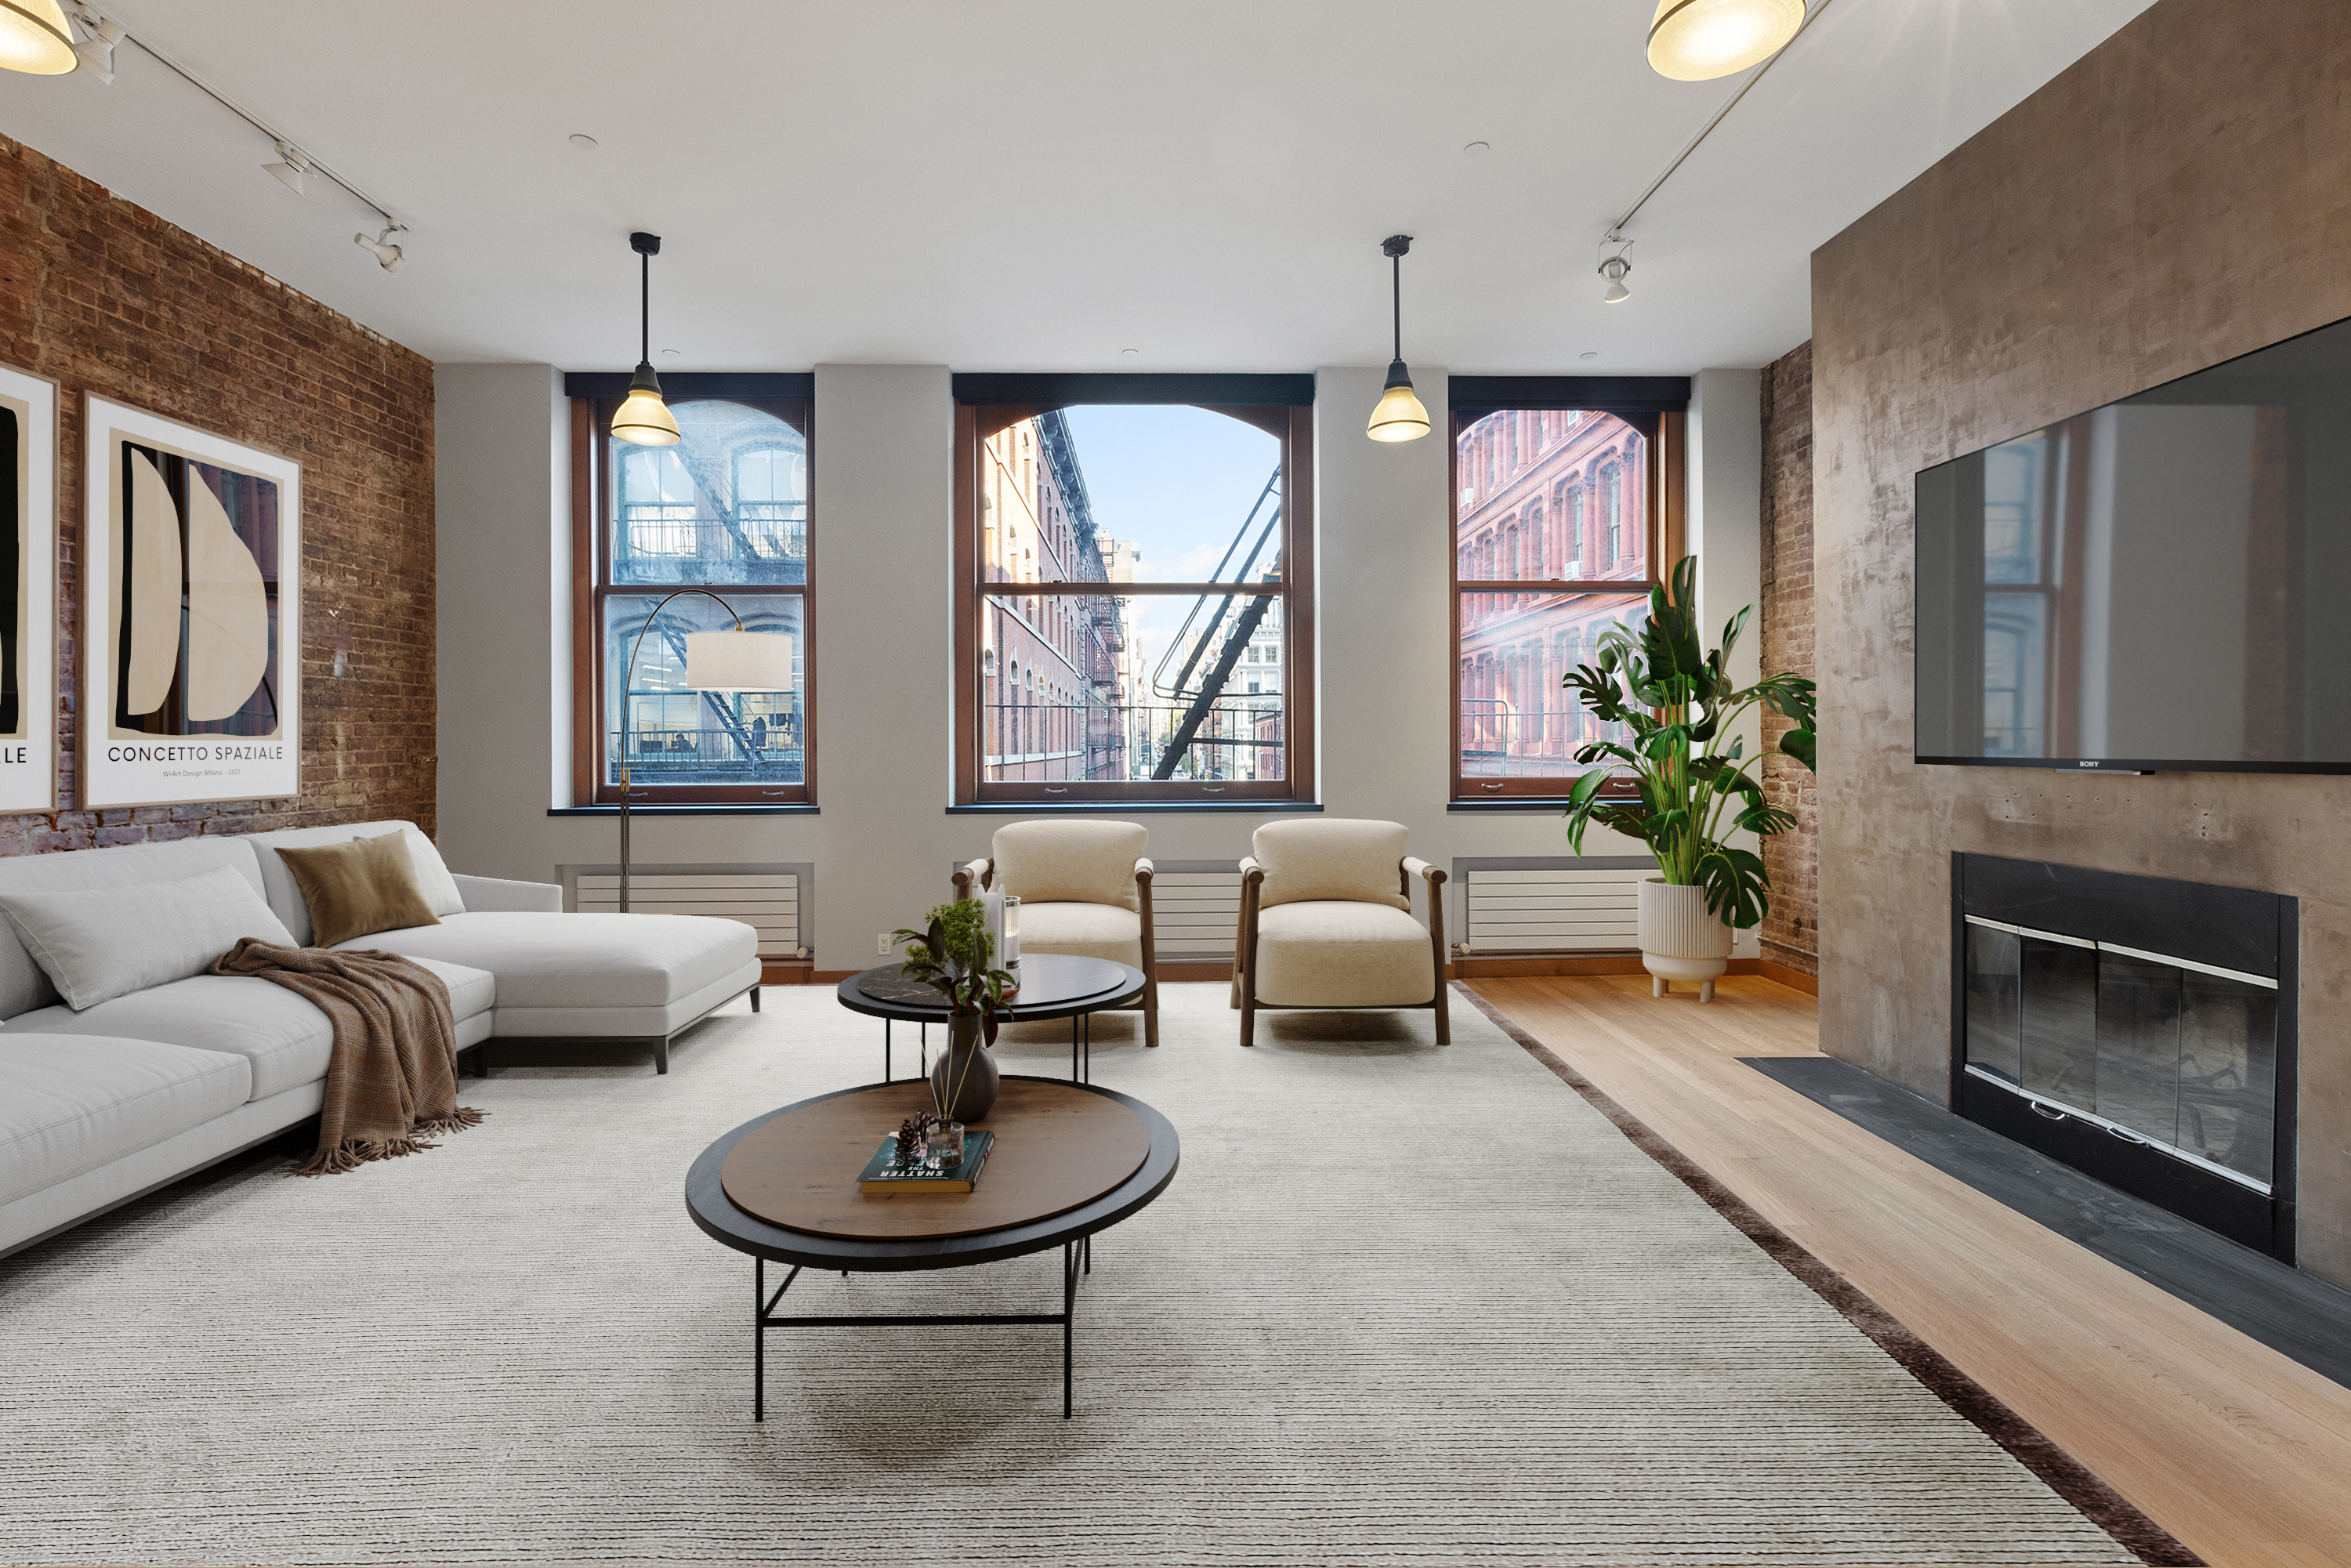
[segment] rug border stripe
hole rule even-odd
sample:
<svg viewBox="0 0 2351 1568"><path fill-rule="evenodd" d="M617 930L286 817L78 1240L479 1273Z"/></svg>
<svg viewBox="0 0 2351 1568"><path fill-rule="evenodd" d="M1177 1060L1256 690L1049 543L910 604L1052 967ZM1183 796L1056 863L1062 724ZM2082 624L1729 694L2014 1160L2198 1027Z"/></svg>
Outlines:
<svg viewBox="0 0 2351 1568"><path fill-rule="evenodd" d="M1637 1148L1682 1183L1774 1260L1834 1308L1918 1381L2149 1568L2207 1568L2203 1560L1833 1268L1787 1234L1462 981L1449 984L1483 1016L1602 1113Z"/></svg>

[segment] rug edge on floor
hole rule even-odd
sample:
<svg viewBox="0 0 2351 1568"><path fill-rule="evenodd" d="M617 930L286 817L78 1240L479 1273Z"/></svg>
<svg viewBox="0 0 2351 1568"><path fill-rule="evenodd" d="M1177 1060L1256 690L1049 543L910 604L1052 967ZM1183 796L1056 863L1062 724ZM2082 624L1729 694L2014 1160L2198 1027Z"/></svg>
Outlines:
<svg viewBox="0 0 2351 1568"><path fill-rule="evenodd" d="M1907 1373L2148 1568L2205 1568L2205 1561L1828 1264L1797 1241L1464 982L1453 981L1450 986L1491 1023L1607 1118L1627 1140L1679 1181L1781 1266L1837 1311Z"/></svg>

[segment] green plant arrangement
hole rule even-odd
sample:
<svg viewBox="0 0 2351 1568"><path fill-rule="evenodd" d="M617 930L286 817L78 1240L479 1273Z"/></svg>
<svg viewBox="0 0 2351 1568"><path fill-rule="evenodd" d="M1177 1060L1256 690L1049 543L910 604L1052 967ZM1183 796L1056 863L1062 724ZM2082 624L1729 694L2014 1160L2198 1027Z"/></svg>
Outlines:
<svg viewBox="0 0 2351 1568"><path fill-rule="evenodd" d="M900 974L941 991L950 1011L950 1047L933 1079L935 1105L941 1118L952 1120L963 1102L966 1081L979 1064L977 1048L993 1045L998 1033L998 1012L1019 987L1017 975L990 966L995 943L987 929L984 904L977 898L943 903L927 911L924 930L903 928L892 933L893 943L906 949ZM958 1056L962 1063L951 1079L943 1076ZM992 1068L986 1099L993 1100Z"/></svg>
<svg viewBox="0 0 2351 1568"><path fill-rule="evenodd" d="M1609 627L1597 640L1596 663L1568 673L1562 681L1598 719L1629 728L1629 742L1597 741L1578 748L1577 763L1611 762L1577 779L1566 814L1570 844L1580 856L1585 830L1593 822L1645 841L1655 856L1666 884L1705 887L1708 909L1738 929L1754 927L1768 913L1769 877L1760 855L1722 842L1727 832L1742 829L1766 839L1793 828L1793 815L1769 803L1747 770L1763 753L1747 758L1740 738L1719 752L1711 747L1748 710L1761 705L1794 721L1776 748L1812 769L1815 754L1815 682L1783 671L1740 689L1727 675L1728 658L1753 607L1743 608L1727 622L1719 648L1703 651L1695 610L1696 557L1684 557L1653 592L1637 636L1621 625ZM1601 796L1606 779L1628 771L1636 785L1637 800Z"/></svg>

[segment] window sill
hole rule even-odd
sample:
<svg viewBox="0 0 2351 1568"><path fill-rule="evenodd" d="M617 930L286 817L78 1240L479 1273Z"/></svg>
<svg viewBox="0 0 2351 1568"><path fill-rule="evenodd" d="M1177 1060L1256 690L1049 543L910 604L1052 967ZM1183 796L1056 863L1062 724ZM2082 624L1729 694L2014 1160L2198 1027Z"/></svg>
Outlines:
<svg viewBox="0 0 2351 1568"><path fill-rule="evenodd" d="M653 816L724 817L819 814L819 808L813 804L796 803L778 805L727 804L653 804L629 808L632 818ZM617 804L549 808L546 813L550 818L582 817L618 818L622 810Z"/></svg>
<svg viewBox="0 0 2351 1568"><path fill-rule="evenodd" d="M1121 802L1109 800L1064 803L1026 802L951 805L944 809L947 815L987 814L1117 816L1144 813L1192 812L1233 814L1320 813L1325 810L1322 803L1273 800L1224 802Z"/></svg>
<svg viewBox="0 0 2351 1568"><path fill-rule="evenodd" d="M1562 796L1554 798L1523 797L1496 800L1458 800L1448 802L1447 811L1453 813L1479 813L1483 812L1528 813L1540 812L1556 814L1563 812L1570 804L1569 798Z"/></svg>

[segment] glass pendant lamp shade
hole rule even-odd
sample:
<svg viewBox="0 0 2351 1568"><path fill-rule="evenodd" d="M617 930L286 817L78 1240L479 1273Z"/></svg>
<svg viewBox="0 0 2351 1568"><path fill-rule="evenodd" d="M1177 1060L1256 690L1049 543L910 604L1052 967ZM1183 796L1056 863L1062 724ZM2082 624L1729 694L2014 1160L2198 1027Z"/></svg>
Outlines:
<svg viewBox="0 0 2351 1568"><path fill-rule="evenodd" d="M1392 361L1385 388L1369 420L1367 433L1372 439L1387 443L1413 440L1429 434L1430 419L1425 407L1416 397L1403 361Z"/></svg>
<svg viewBox="0 0 2351 1568"><path fill-rule="evenodd" d="M641 357L623 402L610 426L614 438L640 445L659 446L677 444L682 439L679 427L664 402L659 379L650 361L650 259L661 250L660 236L640 231L630 235L632 248L641 257Z"/></svg>
<svg viewBox="0 0 2351 1568"><path fill-rule="evenodd" d="M788 691L794 688L792 660L794 639L784 633L731 630L686 633L686 688L704 691Z"/></svg>
<svg viewBox="0 0 2351 1568"><path fill-rule="evenodd" d="M653 446L678 444L682 436L674 417L665 405L657 376L649 363L640 363L625 400L612 420L611 433L616 438L637 444Z"/></svg>
<svg viewBox="0 0 2351 1568"><path fill-rule="evenodd" d="M0 0L0 68L30 74L56 75L72 72L78 63L73 46L70 29L57 0Z"/></svg>
<svg viewBox="0 0 2351 1568"><path fill-rule="evenodd" d="M1647 60L1659 74L1672 79L1696 81L1729 76L1755 66L1787 45L1804 23L1806 0L1659 0L1649 35Z"/></svg>
<svg viewBox="0 0 2351 1568"><path fill-rule="evenodd" d="M1383 253L1392 263L1392 307L1395 335L1395 349L1383 393L1368 420L1367 434L1371 439L1384 442L1406 442L1427 434L1431 424L1426 409L1415 394L1407 368L1401 355L1400 262L1411 245L1410 235L1395 235L1383 241Z"/></svg>

